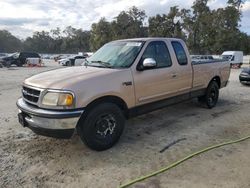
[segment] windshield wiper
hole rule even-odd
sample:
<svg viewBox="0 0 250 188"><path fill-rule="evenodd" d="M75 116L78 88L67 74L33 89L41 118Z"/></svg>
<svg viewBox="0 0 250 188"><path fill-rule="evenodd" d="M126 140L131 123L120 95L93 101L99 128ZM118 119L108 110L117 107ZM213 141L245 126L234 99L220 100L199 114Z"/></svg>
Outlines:
<svg viewBox="0 0 250 188"><path fill-rule="evenodd" d="M99 61L91 61L91 64L87 64L89 65L94 64L94 63L102 65L104 67L108 68L112 68L112 65L110 63L101 61L97 60Z"/></svg>

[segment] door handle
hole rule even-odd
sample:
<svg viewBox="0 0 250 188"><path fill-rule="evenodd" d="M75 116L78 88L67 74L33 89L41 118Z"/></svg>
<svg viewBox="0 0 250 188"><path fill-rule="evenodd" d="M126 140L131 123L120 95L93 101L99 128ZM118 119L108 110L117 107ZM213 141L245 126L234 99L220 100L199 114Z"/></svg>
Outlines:
<svg viewBox="0 0 250 188"><path fill-rule="evenodd" d="M176 78L177 76L176 72L175 74L174 72L172 75L172 78Z"/></svg>

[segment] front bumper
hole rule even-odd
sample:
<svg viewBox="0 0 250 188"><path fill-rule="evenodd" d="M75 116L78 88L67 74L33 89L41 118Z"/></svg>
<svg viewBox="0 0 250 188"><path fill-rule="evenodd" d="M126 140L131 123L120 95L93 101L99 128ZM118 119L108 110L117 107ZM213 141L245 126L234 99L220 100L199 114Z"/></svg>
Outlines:
<svg viewBox="0 0 250 188"><path fill-rule="evenodd" d="M27 104L21 97L16 103L19 110L19 121L24 127L28 127L29 128L34 132L40 135L58 138L70 138L73 134L78 121L81 115L84 111L83 109L69 110L51 110L43 109Z"/></svg>

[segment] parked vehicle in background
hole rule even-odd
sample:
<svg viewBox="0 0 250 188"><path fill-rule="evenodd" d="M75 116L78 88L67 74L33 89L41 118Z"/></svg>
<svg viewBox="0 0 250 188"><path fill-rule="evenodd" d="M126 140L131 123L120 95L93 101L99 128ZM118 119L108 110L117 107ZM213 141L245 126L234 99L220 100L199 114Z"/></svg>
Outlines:
<svg viewBox="0 0 250 188"><path fill-rule="evenodd" d="M213 60L214 59L212 55L191 55L191 59L194 60Z"/></svg>
<svg viewBox="0 0 250 188"><path fill-rule="evenodd" d="M38 53L30 52L18 52L11 54L3 58L2 59L2 63L3 65L8 67L9 66L15 65L21 67L19 66L23 66L27 62L27 58L38 58L40 62L41 60L41 58L39 54Z"/></svg>
<svg viewBox="0 0 250 188"><path fill-rule="evenodd" d="M0 60L3 56L4 57L8 55L4 53L0 53Z"/></svg>
<svg viewBox="0 0 250 188"><path fill-rule="evenodd" d="M41 66L42 65L42 61L41 58L27 58L26 60L26 64L29 66Z"/></svg>
<svg viewBox="0 0 250 188"><path fill-rule="evenodd" d="M0 68L4 67L3 66L2 64L3 58L7 56L8 55L4 53L0 53Z"/></svg>
<svg viewBox="0 0 250 188"><path fill-rule="evenodd" d="M250 84L250 67L244 67L239 76L239 79L242 84Z"/></svg>
<svg viewBox="0 0 250 188"><path fill-rule="evenodd" d="M93 55L95 53L91 52L86 52L85 51L84 56L89 57Z"/></svg>
<svg viewBox="0 0 250 188"><path fill-rule="evenodd" d="M26 79L23 83L22 98L18 99L17 106L21 112L18 115L20 123L24 126L28 127L38 134L60 138L70 138L76 130L83 142L91 148L95 150L104 150L113 146L119 139L123 131L125 123L125 119L131 117L149 112L163 107L172 104L190 99L196 97L208 108L212 108L216 106L219 95L219 89L226 86L229 78L230 70L229 63L215 60L203 62L198 62L192 63L188 50L185 44L181 39L169 38L140 38L115 41L106 44L90 57L85 60L86 62L85 66L79 67L72 67L45 72Z"/></svg>
<svg viewBox="0 0 250 188"><path fill-rule="evenodd" d="M73 55L75 56L70 56L70 57L59 60L58 63L63 66L81 66L81 65L87 57L86 55Z"/></svg>
<svg viewBox="0 0 250 188"><path fill-rule="evenodd" d="M51 57L53 59L57 62L58 61L64 58L66 58L61 54L59 55L55 55Z"/></svg>
<svg viewBox="0 0 250 188"><path fill-rule="evenodd" d="M78 52L78 55L82 56L89 57L93 55L93 52Z"/></svg>
<svg viewBox="0 0 250 188"><path fill-rule="evenodd" d="M64 58L59 60L58 59L58 64L63 66L67 66L68 64L68 67L70 62L69 58Z"/></svg>
<svg viewBox="0 0 250 188"><path fill-rule="evenodd" d="M51 55L49 54L42 54L41 57L43 59L51 59Z"/></svg>
<svg viewBox="0 0 250 188"><path fill-rule="evenodd" d="M231 66L232 68L232 66L236 66L240 68L242 66L243 62L243 52L241 51L226 51L222 53L222 59L228 61L229 61L229 62Z"/></svg>

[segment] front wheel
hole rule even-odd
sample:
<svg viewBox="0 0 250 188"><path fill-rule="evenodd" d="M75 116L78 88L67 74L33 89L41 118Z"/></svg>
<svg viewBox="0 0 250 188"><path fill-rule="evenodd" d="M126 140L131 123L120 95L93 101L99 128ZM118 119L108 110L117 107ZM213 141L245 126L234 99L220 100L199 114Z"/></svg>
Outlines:
<svg viewBox="0 0 250 188"><path fill-rule="evenodd" d="M111 103L102 103L92 108L84 118L81 118L77 126L77 131L82 141L90 148L94 150L101 151L111 148L119 139L123 131L125 122L125 118L123 113L120 108L116 105Z"/></svg>

